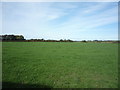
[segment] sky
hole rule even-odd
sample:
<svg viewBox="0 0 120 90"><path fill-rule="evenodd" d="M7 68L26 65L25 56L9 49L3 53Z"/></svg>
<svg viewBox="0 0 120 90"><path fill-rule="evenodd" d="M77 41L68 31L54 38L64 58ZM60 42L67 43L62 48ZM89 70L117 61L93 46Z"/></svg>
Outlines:
<svg viewBox="0 0 120 90"><path fill-rule="evenodd" d="M118 3L116 2L3 2L2 5L2 33L0 34L10 34L23 35L27 39L32 39L30 38L39 39L43 38L46 39L52 39L57 40L62 39L81 40L117 40L118 38Z"/></svg>

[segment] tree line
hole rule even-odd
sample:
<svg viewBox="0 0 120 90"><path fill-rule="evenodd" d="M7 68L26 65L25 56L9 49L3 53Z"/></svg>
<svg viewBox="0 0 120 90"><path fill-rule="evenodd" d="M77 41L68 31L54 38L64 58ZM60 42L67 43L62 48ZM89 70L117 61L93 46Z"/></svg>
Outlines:
<svg viewBox="0 0 120 90"><path fill-rule="evenodd" d="M10 40L10 41L14 40L12 41L17 40L25 40L23 35L0 35L0 40L1 40L5 41L3 40L8 41Z"/></svg>
<svg viewBox="0 0 120 90"><path fill-rule="evenodd" d="M74 42L72 40L68 39L69 40L64 39L63 41L63 39L57 40L52 40L48 39L50 40L40 39L31 39L29 40L25 40L29 42L29 41L36 42Z"/></svg>
<svg viewBox="0 0 120 90"><path fill-rule="evenodd" d="M0 40L5 41L20 41L33 42L74 42L72 40L68 39L69 40L64 39L63 41L63 39L57 40L52 40L38 39L32 39L26 40L23 35L0 35Z"/></svg>
<svg viewBox="0 0 120 90"><path fill-rule="evenodd" d="M18 41L31 42L85 42L83 43L92 42L107 42L120 43L120 41L118 40L115 41L111 40L105 40L107 41L99 40L85 40L79 41L75 41L68 39L52 40L49 39L49 40L42 39L44 38L40 39L32 39L26 40L23 35L0 35L0 41Z"/></svg>

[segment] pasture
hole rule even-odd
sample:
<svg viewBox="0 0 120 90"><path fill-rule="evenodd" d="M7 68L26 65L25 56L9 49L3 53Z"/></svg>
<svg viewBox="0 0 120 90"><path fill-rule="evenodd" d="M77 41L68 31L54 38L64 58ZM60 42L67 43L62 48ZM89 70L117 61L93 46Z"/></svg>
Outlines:
<svg viewBox="0 0 120 90"><path fill-rule="evenodd" d="M90 43L70 42L3 42L2 45L2 76L3 88L6 87L15 87L19 88L28 87L35 88L33 87L44 88L117 88L118 86L118 44L114 43Z"/></svg>

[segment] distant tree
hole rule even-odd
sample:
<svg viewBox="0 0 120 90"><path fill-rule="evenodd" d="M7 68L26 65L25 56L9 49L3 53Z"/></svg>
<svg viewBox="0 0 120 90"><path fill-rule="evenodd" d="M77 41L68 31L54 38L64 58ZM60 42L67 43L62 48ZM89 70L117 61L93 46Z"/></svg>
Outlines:
<svg viewBox="0 0 120 90"><path fill-rule="evenodd" d="M9 41L14 40L25 40L23 36L21 35L2 35L2 40L11 40Z"/></svg>
<svg viewBox="0 0 120 90"><path fill-rule="evenodd" d="M69 39L66 41L70 42L74 42L72 40Z"/></svg>
<svg viewBox="0 0 120 90"><path fill-rule="evenodd" d="M15 40L24 40L24 37L21 35L16 35L15 38Z"/></svg>
<svg viewBox="0 0 120 90"><path fill-rule="evenodd" d="M86 40L82 40L82 42L88 42Z"/></svg>
<svg viewBox="0 0 120 90"><path fill-rule="evenodd" d="M44 41L43 37L41 40L42 41Z"/></svg>
<svg viewBox="0 0 120 90"><path fill-rule="evenodd" d="M98 40L93 40L94 42L98 42Z"/></svg>
<svg viewBox="0 0 120 90"><path fill-rule="evenodd" d="M63 42L63 40L61 39L58 41Z"/></svg>

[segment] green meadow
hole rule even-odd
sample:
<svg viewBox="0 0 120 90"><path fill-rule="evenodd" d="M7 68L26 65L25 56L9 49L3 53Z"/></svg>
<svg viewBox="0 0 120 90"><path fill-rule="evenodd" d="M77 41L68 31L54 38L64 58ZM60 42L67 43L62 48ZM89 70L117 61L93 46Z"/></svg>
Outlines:
<svg viewBox="0 0 120 90"><path fill-rule="evenodd" d="M68 42L3 42L2 45L2 76L3 88L7 87L26 88L30 87L31 88L117 88L118 86L118 44L116 43L94 43Z"/></svg>

